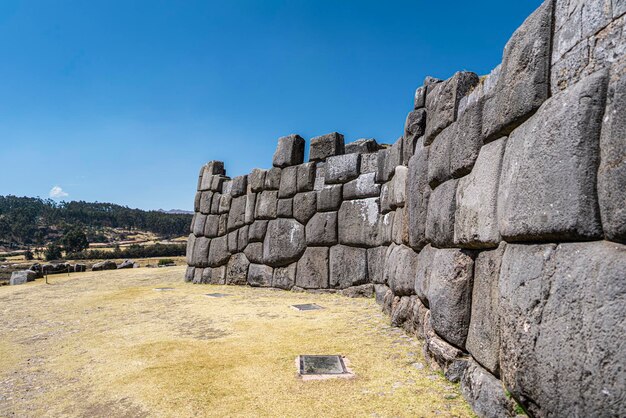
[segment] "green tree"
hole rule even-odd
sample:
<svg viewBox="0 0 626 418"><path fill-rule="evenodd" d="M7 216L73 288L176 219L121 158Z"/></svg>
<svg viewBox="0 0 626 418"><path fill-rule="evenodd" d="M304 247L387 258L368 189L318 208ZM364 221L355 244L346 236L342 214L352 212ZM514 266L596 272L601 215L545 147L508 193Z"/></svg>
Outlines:
<svg viewBox="0 0 626 418"><path fill-rule="evenodd" d="M26 252L24 254L26 260L29 261L33 260L34 259L34 255L32 250L29 247Z"/></svg>
<svg viewBox="0 0 626 418"><path fill-rule="evenodd" d="M62 251L60 247L58 245L54 244L50 244L46 247L45 254L45 259L48 261L57 260L62 258Z"/></svg>
<svg viewBox="0 0 626 418"><path fill-rule="evenodd" d="M79 252L84 250L88 248L89 244L87 237L85 233L82 228L76 227L68 231L64 236L61 241L66 253L70 253Z"/></svg>

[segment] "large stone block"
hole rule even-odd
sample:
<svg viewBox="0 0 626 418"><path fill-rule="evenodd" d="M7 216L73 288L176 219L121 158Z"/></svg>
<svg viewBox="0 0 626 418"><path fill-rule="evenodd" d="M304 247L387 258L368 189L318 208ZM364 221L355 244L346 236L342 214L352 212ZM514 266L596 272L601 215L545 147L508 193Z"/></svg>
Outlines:
<svg viewBox="0 0 626 418"><path fill-rule="evenodd" d="M265 236L267 228L268 220L257 220L249 226L248 234L248 238L249 242L262 242Z"/></svg>
<svg viewBox="0 0 626 418"><path fill-rule="evenodd" d="M459 382L462 377L467 366L468 358L461 350L453 346L438 336L432 326L431 310L425 314L424 321L424 335L425 339L424 350L424 355L425 359L431 368L442 372L447 379L453 382Z"/></svg>
<svg viewBox="0 0 626 418"><path fill-rule="evenodd" d="M404 207L406 199L406 184L408 173L408 168L404 166L397 166L395 169L395 174L393 178L390 183L389 197L390 199L390 205L392 209Z"/></svg>
<svg viewBox="0 0 626 418"><path fill-rule="evenodd" d="M383 215L379 215L378 221L377 232L377 237L376 241L377 245L390 245L393 241L393 236L395 220L395 212L390 212Z"/></svg>
<svg viewBox="0 0 626 418"><path fill-rule="evenodd" d="M264 240L263 249L263 257L265 264L275 267L285 266L297 260L303 254L305 247L305 227L294 219L279 218L269 222Z"/></svg>
<svg viewBox="0 0 626 418"><path fill-rule="evenodd" d="M499 377L500 332L499 275L504 248L504 242L495 250L480 252L475 261L472 295L471 318L466 343L467 350L479 363L493 374Z"/></svg>
<svg viewBox="0 0 626 418"><path fill-rule="evenodd" d="M218 214L225 214L229 212L230 210L231 205L232 201L232 196L229 194L222 194L219 199Z"/></svg>
<svg viewBox="0 0 626 418"><path fill-rule="evenodd" d="M37 274L35 271L29 270L23 270L17 271L12 272L9 282L10 285L15 285L24 284L28 282L35 281Z"/></svg>
<svg viewBox="0 0 626 418"><path fill-rule="evenodd" d="M186 263L191 266L195 265L193 257L194 248L196 239L197 239L195 235L193 233L188 236L188 238L186 246Z"/></svg>
<svg viewBox="0 0 626 418"><path fill-rule="evenodd" d="M610 74L610 81L600 140L600 155L601 159L598 174L598 197L603 228L606 239L626 243L626 57L621 62L614 65Z"/></svg>
<svg viewBox="0 0 626 418"><path fill-rule="evenodd" d="M227 266L219 266L221 267L210 268L210 267L203 269L202 274L201 280L203 284L224 285L226 282L226 272Z"/></svg>
<svg viewBox="0 0 626 418"><path fill-rule="evenodd" d="M376 181L379 183L384 183L390 180L394 174L396 166L401 165L403 156L403 138L401 136L391 147L380 150L377 154L378 158L377 165L377 170Z"/></svg>
<svg viewBox="0 0 626 418"><path fill-rule="evenodd" d="M218 236L222 236L226 234L227 232L228 213L224 213L226 214L219 215L218 222Z"/></svg>
<svg viewBox="0 0 626 418"><path fill-rule="evenodd" d="M385 281L396 296L409 296L415 293L415 283L418 259L417 254L410 248L403 245L396 245L392 244L388 253L385 263L384 271Z"/></svg>
<svg viewBox="0 0 626 418"><path fill-rule="evenodd" d="M427 181L429 147L422 147L421 143L418 143L415 154L409 161L407 177L407 205L409 245L416 250L420 250L427 242L425 236L426 221L428 208L428 203L430 196L430 188Z"/></svg>
<svg viewBox="0 0 626 418"><path fill-rule="evenodd" d="M317 211L323 212L324 211L334 211L338 210L342 202L342 187L344 186L337 184L339 185L331 185L325 186L317 192Z"/></svg>
<svg viewBox="0 0 626 418"><path fill-rule="evenodd" d="M501 346L500 363L502 380L509 390L533 416L621 416L626 407L626 375L624 371L626 348L624 341L624 296L626 289L626 246L600 240L600 242L535 245L507 245L502 262L499 281L501 321Z"/></svg>
<svg viewBox="0 0 626 418"><path fill-rule="evenodd" d="M483 248L496 247L501 239L498 227L497 212L497 201L499 180L506 138L501 138L482 147L474 168L470 174L460 179L458 185L456 193L456 203L454 233L454 241L457 246L468 248Z"/></svg>
<svg viewBox="0 0 626 418"><path fill-rule="evenodd" d="M378 222L379 212L377 198L367 198L367 199L347 201L343 202L338 213L338 229L339 243L346 245L369 247L373 247L378 246Z"/></svg>
<svg viewBox="0 0 626 418"><path fill-rule="evenodd" d="M373 172L362 174L355 179L346 183L343 187L343 199L349 200L365 198L378 196L380 193L380 185L375 182L375 178L376 174Z"/></svg>
<svg viewBox="0 0 626 418"><path fill-rule="evenodd" d="M245 225L245 218L247 197L244 195L232 199L231 208L229 212L227 227L227 231L232 231L236 229Z"/></svg>
<svg viewBox="0 0 626 418"><path fill-rule="evenodd" d="M414 109L419 109L425 107L425 103L427 90L427 86L423 85L416 89L414 97Z"/></svg>
<svg viewBox="0 0 626 418"><path fill-rule="evenodd" d="M309 161L325 161L327 157L344 154L345 147L344 142L344 136L336 132L331 133L310 139L310 148Z"/></svg>
<svg viewBox="0 0 626 418"><path fill-rule="evenodd" d="M249 193L247 195L245 211L244 219L245 223L249 225L254 222L255 218L255 213L257 194L255 193Z"/></svg>
<svg viewBox="0 0 626 418"><path fill-rule="evenodd" d="M251 172L248 176L248 185L251 192L256 193L261 192L264 188L266 170L255 168Z"/></svg>
<svg viewBox="0 0 626 418"><path fill-rule="evenodd" d="M392 211L390 189L391 181L381 185L381 189L379 203L380 201L380 213L385 214Z"/></svg>
<svg viewBox="0 0 626 418"><path fill-rule="evenodd" d="M264 263L263 256L263 242L252 242L247 245L244 251L245 256L251 263L260 264Z"/></svg>
<svg viewBox="0 0 626 418"><path fill-rule="evenodd" d="M192 282L195 275L195 267L189 266L188 266L185 271L184 280L186 282Z"/></svg>
<svg viewBox="0 0 626 418"><path fill-rule="evenodd" d="M507 142L498 191L498 213L500 234L508 241L579 240L593 239L603 237L596 193L596 177L599 161L599 137L606 92L606 72L600 72L586 78L567 90L554 96L544 103L534 116L513 132Z"/></svg>
<svg viewBox="0 0 626 418"><path fill-rule="evenodd" d="M230 193L233 198L237 198L237 197L245 195L247 193L248 177L246 174L241 176L237 176L232 179L232 184Z"/></svg>
<svg viewBox="0 0 626 418"><path fill-rule="evenodd" d="M297 263L296 276L296 286L306 289L320 289L329 287L329 249L326 247L308 247Z"/></svg>
<svg viewBox="0 0 626 418"><path fill-rule="evenodd" d="M363 248L350 247L341 245L337 245L330 248L330 287L344 289L349 287L363 284L367 282L367 250Z"/></svg>
<svg viewBox="0 0 626 418"><path fill-rule="evenodd" d="M431 242L433 246L444 248L453 246L454 242L455 211L456 209L456 193L457 185L459 180L450 180L442 184L433 191L429 198L428 209L425 232L426 239Z"/></svg>
<svg viewBox="0 0 626 418"><path fill-rule="evenodd" d="M224 163L220 161L211 161L201 167L199 177L198 186L198 190L211 190L212 182L216 176L225 176Z"/></svg>
<svg viewBox="0 0 626 418"><path fill-rule="evenodd" d="M217 267L223 265L227 263L230 257L230 253L228 250L228 236L226 235L210 240L210 247L207 243L208 261L208 267ZM201 242L201 239L197 239L194 251L194 253L199 246L199 242ZM199 252L205 252L202 248ZM202 266L206 266L206 264L199 264Z"/></svg>
<svg viewBox="0 0 626 418"><path fill-rule="evenodd" d="M372 138L362 138L350 143L345 144L345 154L355 153L362 154L371 153L375 152L380 148L376 140Z"/></svg>
<svg viewBox="0 0 626 418"><path fill-rule="evenodd" d="M281 178L281 168L274 167L271 169L266 171L265 177L264 188L266 190L278 190L280 186Z"/></svg>
<svg viewBox="0 0 626 418"><path fill-rule="evenodd" d="M198 208L197 206L196 212L200 212L205 215L210 213L213 194L213 192L209 191L202 192L198 192L197 197L199 194L198 204Z"/></svg>
<svg viewBox="0 0 626 418"><path fill-rule="evenodd" d="M316 164L311 162L309 163L302 164L297 167L297 192L307 192L313 190L316 176Z"/></svg>
<svg viewBox="0 0 626 418"><path fill-rule="evenodd" d="M312 246L330 246L337 243L337 212L319 212L312 217L306 225L306 244Z"/></svg>
<svg viewBox="0 0 626 418"><path fill-rule="evenodd" d="M237 251L238 252L243 252L243 251L248 244L249 230L249 226L247 225L238 230Z"/></svg>
<svg viewBox="0 0 626 418"><path fill-rule="evenodd" d="M253 287L271 287L272 283L273 271L272 267L260 264L250 264L248 270L248 284Z"/></svg>
<svg viewBox="0 0 626 418"><path fill-rule="evenodd" d="M296 276L296 271L297 263L293 263L288 266L284 267L278 267L274 269L272 284L273 287L282 289L286 290L290 290L295 284Z"/></svg>
<svg viewBox="0 0 626 418"><path fill-rule="evenodd" d="M480 149L483 144L482 125L482 116L483 100L479 99L466 107L462 113L460 111L456 122L454 123L456 136L450 143L449 148L450 155L449 160L449 172L452 177L457 178L470 173L479 154Z"/></svg>
<svg viewBox="0 0 626 418"><path fill-rule="evenodd" d="M197 236L202 236L204 232L205 222L206 224L207 215L204 215L200 213L197 213L194 218L193 230L191 231Z"/></svg>
<svg viewBox="0 0 626 418"><path fill-rule="evenodd" d="M501 381L484 369L475 361L469 360L461 380L461 392L466 401L471 405L473 410L481 417L488 418L512 418L518 416L515 411L516 407L516 403L511 397L507 395Z"/></svg>
<svg viewBox="0 0 626 418"><path fill-rule="evenodd" d="M248 268L250 264L246 256L242 253L238 253L231 256L226 267L225 282L226 284L237 285L245 285L247 282L248 272Z"/></svg>
<svg viewBox="0 0 626 418"><path fill-rule="evenodd" d="M232 254L236 253L238 248L238 234L239 232L240 231L236 230L231 232L227 235L227 245L228 251Z"/></svg>
<svg viewBox="0 0 626 418"><path fill-rule="evenodd" d="M378 165L378 154L376 151L375 153L361 154L361 159L360 170L361 174L368 173L376 173Z"/></svg>
<svg viewBox="0 0 626 418"><path fill-rule="evenodd" d="M288 198L290 199L280 199L278 200L277 209L277 216L280 217L285 217L289 218L293 217L293 198Z"/></svg>
<svg viewBox="0 0 626 418"><path fill-rule="evenodd" d="M547 0L530 16L523 23L514 33L504 49L500 72L493 95L487 98L483 111L483 133L487 141L501 137L508 134L531 115L549 97L551 35L553 4L553 0Z"/></svg>
<svg viewBox="0 0 626 418"><path fill-rule="evenodd" d="M344 183L357 177L360 172L360 154L348 154L336 156L328 157L326 161L325 172L325 180L326 184Z"/></svg>
<svg viewBox="0 0 626 418"><path fill-rule="evenodd" d="M278 192L274 191L267 191L267 190L257 194L256 205L256 210L255 219L272 219L276 218L277 214L277 210Z"/></svg>
<svg viewBox="0 0 626 418"><path fill-rule="evenodd" d="M294 196L293 201L293 216L299 223L306 224L309 220L315 213L317 208L317 194L314 190L309 192L299 193Z"/></svg>
<svg viewBox="0 0 626 418"><path fill-rule="evenodd" d="M434 189L440 184L452 178L450 168L450 163L451 143L456 141L457 133L457 123L453 123L442 131L435 139L429 150L428 173L428 182L431 188Z"/></svg>
<svg viewBox="0 0 626 418"><path fill-rule="evenodd" d="M190 265L198 267L206 267L210 261L209 244L210 246L211 240L204 237L197 237L193 243L192 248L192 257Z"/></svg>
<svg viewBox="0 0 626 418"><path fill-rule="evenodd" d="M278 195L279 198L287 198L292 197L296 194L297 190L297 171L298 171L296 166L283 168L281 172L281 177L279 190Z"/></svg>
<svg viewBox="0 0 626 418"><path fill-rule="evenodd" d="M385 283L384 270L384 263L385 263L387 247L381 246L379 247L371 248L367 249L367 259L368 281L374 283Z"/></svg>
<svg viewBox="0 0 626 418"><path fill-rule="evenodd" d="M215 192L214 192L211 204L211 208L210 213L213 214L219 214L220 210L219 211L219 206L221 198L221 193Z"/></svg>
<svg viewBox="0 0 626 418"><path fill-rule="evenodd" d="M298 135L291 135L279 138L278 145L273 157L273 167L285 167L297 165L302 163L304 159L304 154L305 140Z"/></svg>
<svg viewBox="0 0 626 418"><path fill-rule="evenodd" d="M403 139L403 155L402 164L406 165L413 154L415 149L415 146L419 138L423 136L425 132L426 114L425 109L418 109L410 112L407 116L405 124L405 129Z"/></svg>
<svg viewBox="0 0 626 418"><path fill-rule="evenodd" d="M479 80L478 76L472 72L456 72L452 77L443 82L435 84L431 91L429 89L426 99L426 120L425 145L429 145L436 136L445 128L456 120L459 101L473 89L478 84Z"/></svg>

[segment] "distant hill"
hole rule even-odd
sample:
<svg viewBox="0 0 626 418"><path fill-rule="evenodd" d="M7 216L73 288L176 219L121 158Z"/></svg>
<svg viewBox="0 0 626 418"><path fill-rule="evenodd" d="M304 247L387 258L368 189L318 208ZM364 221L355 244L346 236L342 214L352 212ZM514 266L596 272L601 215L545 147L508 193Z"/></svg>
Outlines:
<svg viewBox="0 0 626 418"><path fill-rule="evenodd" d="M195 213L192 211L188 211L179 209L175 209L167 210L159 209L158 211L163 213L172 214L188 214L192 215Z"/></svg>
<svg viewBox="0 0 626 418"><path fill-rule="evenodd" d="M8 196L0 196L0 246L17 247L28 245L42 245L54 241L70 227L80 226L84 227L90 242L107 242L107 231L114 229L122 229L126 231L147 231L164 238L179 237L188 233L192 215L187 213L181 213L157 211L146 211L109 203L75 201L58 203L49 199L26 197Z"/></svg>

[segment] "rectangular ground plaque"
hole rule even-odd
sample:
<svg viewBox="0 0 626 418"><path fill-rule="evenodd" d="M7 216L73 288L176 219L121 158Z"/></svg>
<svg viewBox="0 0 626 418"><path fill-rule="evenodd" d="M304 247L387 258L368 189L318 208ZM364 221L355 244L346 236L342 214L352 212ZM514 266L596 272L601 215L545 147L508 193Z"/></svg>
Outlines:
<svg viewBox="0 0 626 418"><path fill-rule="evenodd" d="M174 288L168 287L161 287L159 288L154 288L155 291L169 291L174 290Z"/></svg>
<svg viewBox="0 0 626 418"><path fill-rule="evenodd" d="M347 373L343 360L340 355L300 355L300 369L299 373L302 375L329 375L342 374Z"/></svg>
<svg viewBox="0 0 626 418"><path fill-rule="evenodd" d="M298 304L290 306L294 309L301 311L306 311L324 309L324 308L318 305L314 304Z"/></svg>
<svg viewBox="0 0 626 418"><path fill-rule="evenodd" d="M215 298L218 298L230 296L229 294L217 293L210 293L205 295L208 297Z"/></svg>

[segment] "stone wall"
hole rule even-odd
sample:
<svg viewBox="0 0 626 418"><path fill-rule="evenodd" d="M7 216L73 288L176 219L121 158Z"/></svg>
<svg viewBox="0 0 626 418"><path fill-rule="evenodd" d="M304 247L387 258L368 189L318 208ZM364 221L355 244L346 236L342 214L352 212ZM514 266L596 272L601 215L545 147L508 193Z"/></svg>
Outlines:
<svg viewBox="0 0 626 418"><path fill-rule="evenodd" d="M462 391L480 417L514 416L521 406L532 416L621 416L626 408L626 303L626 57L626 0L558 0L544 2L517 30L506 45L501 64L485 77L461 71L444 81L428 77L417 91L401 137L389 147L369 139L347 144L338 132L310 139L310 162L304 163L304 139L296 135L280 138L271 170L256 169L246 176L227 178L222 162L212 161L200 170L193 222L189 238L186 280L198 283L232 284L295 289L323 289L361 295L374 293L393 323L424 340L424 354L432 367L441 370L448 379L461 382Z"/></svg>

